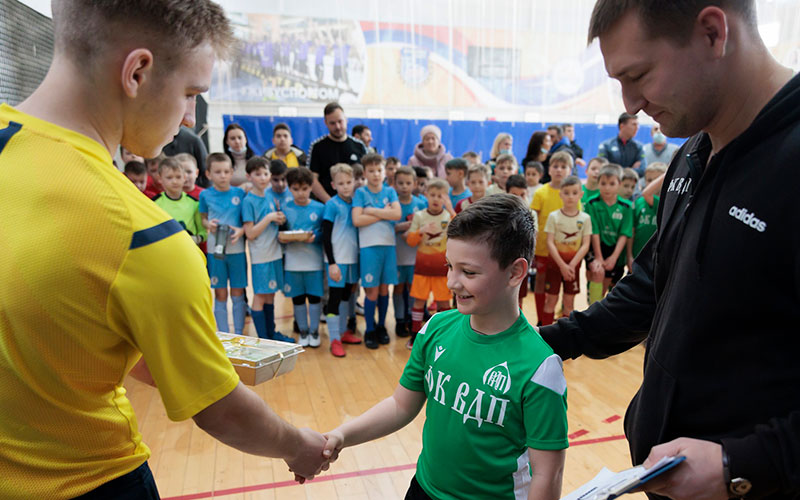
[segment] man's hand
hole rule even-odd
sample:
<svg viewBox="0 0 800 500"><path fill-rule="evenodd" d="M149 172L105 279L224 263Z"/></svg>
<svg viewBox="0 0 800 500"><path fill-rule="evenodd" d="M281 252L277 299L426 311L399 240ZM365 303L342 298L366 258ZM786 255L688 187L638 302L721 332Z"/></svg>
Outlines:
<svg viewBox="0 0 800 500"><path fill-rule="evenodd" d="M231 230L230 242L233 244L237 243L240 238L244 235L244 228L239 228L232 226L231 225L232 232Z"/></svg>
<svg viewBox="0 0 800 500"><path fill-rule="evenodd" d="M341 279L341 271L338 265L336 264L331 264L328 269L330 278L334 281L339 282Z"/></svg>
<svg viewBox="0 0 800 500"><path fill-rule="evenodd" d="M326 443L326 439L319 433L308 428L304 428L299 430L301 438L301 442L299 442L294 456L286 459L286 462L289 467L290 471L294 472L297 480L301 483L311 479L322 471L328 469L330 460L323 456L323 448Z"/></svg>
<svg viewBox="0 0 800 500"><path fill-rule="evenodd" d="M707 441L687 438L680 438L670 442L653 447L648 457L644 463L644 467L651 467L660 459L665 456L681 455L686 456L686 461L667 473L654 479L645 485L646 491L666 496L676 500L727 500L729 496L723 477L722 464L722 448L719 444Z"/></svg>

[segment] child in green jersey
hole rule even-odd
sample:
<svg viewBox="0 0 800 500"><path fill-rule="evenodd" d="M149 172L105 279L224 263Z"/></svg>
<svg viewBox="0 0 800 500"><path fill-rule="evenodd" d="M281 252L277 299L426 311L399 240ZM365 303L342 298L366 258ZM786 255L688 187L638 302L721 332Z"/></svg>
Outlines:
<svg viewBox="0 0 800 500"><path fill-rule="evenodd" d="M633 211L633 237L627 241L627 262L629 271L632 272L633 261L656 230L658 225L656 220L659 203L659 197L655 193L659 192L664 175L668 166L660 161L647 166L645 173L646 188L642 190L642 195L635 200Z"/></svg>
<svg viewBox="0 0 800 500"><path fill-rule="evenodd" d="M158 168L158 173L165 190L152 200L163 209L179 223L189 234L194 242L198 245L206 240L207 232L202 222L197 199L187 194L183 190L185 179L185 173L177 159L173 157L167 157L160 161Z"/></svg>
<svg viewBox="0 0 800 500"><path fill-rule="evenodd" d="M622 168L615 164L609 164L601 169L599 177L599 187L600 195L590 199L584 210L590 215L592 224L592 235L589 293L590 304L600 300L608 290L622 278L626 261L625 247L628 239L632 237L633 217L632 203L618 196L622 177Z"/></svg>
<svg viewBox="0 0 800 500"><path fill-rule="evenodd" d="M590 160L586 167L586 179L581 200L582 206L585 206L588 201L599 194L599 186L598 184L600 169L608 164L608 159L600 157L595 157Z"/></svg>
<svg viewBox="0 0 800 500"><path fill-rule="evenodd" d="M565 453L567 446L566 385L560 360L523 316L517 304L518 287L526 279L535 244L535 219L521 199L506 193L483 198L459 213L448 225L446 251L448 288L455 294L457 309L436 313L421 329L395 392L365 413L327 433L323 456L334 460L342 449L385 436L411 423L427 401L422 450L406 499L451 498L557 500L560 496Z"/></svg>

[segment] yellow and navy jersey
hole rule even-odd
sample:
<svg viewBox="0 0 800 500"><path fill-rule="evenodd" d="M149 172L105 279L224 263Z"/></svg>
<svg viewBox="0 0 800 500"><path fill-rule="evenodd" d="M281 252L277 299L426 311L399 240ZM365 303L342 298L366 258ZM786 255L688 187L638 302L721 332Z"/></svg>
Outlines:
<svg viewBox="0 0 800 500"><path fill-rule="evenodd" d="M174 420L187 419L231 392L239 381L216 336L209 282L202 253L179 224L137 190L113 165L110 154L99 143L82 135L0 105L0 277L0 462L0 498L72 498L139 467L149 456L149 450L143 442L122 381L143 354L157 385L169 417Z"/></svg>

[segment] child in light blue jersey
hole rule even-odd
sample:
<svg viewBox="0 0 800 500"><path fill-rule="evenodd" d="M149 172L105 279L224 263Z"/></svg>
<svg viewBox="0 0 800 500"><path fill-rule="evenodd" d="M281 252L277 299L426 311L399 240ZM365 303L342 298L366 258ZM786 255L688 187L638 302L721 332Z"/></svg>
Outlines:
<svg viewBox="0 0 800 500"><path fill-rule="evenodd" d="M364 167L367 185L358 189L353 200L352 218L355 226L359 228L360 270L362 285L365 289L364 315L366 322L365 343L368 348L375 349L381 344L388 344L390 339L385 327L385 319L388 308L388 285L397 283L397 272L394 225L392 221L398 221L402 215L396 191L392 188L384 185L384 160L380 154L366 154L361 160ZM378 321L376 326L374 316L377 303L378 309Z"/></svg>
<svg viewBox="0 0 800 500"><path fill-rule="evenodd" d="M446 172L446 179L449 186L449 197L451 204L451 216L455 215L454 209L461 200L466 199L472 196L472 192L466 185L468 169L468 164L466 160L462 158L455 158L448 161L445 166Z"/></svg>
<svg viewBox="0 0 800 500"><path fill-rule="evenodd" d="M294 316L300 331L300 346L317 347L321 344L318 331L321 312L321 298L323 294L323 265L321 240L322 234L321 225L324 209L324 204L310 198L314 178L312 173L307 167L298 167L290 170L287 174L287 182L294 199L282 207L286 218L286 229L293 231L305 231L309 233L305 241L292 241L285 233L279 233L279 241L286 244L284 264L284 294L292 299L294 306Z"/></svg>
<svg viewBox="0 0 800 500"><path fill-rule="evenodd" d="M269 162L270 181L271 187L266 191L273 196L277 207L280 211L284 205L293 200L292 192L287 187L286 175L289 169L283 160L276 159Z"/></svg>
<svg viewBox="0 0 800 500"><path fill-rule="evenodd" d="M404 235L410 227L414 212L428 207L427 200L423 197L413 195L413 191L416 181L416 175L414 169L410 167L399 167L395 174L395 188L401 208L401 219L395 224L398 279L393 291L393 301L396 323L395 332L397 337L408 337L411 332L411 303L409 293L413 278L417 250L407 244Z"/></svg>
<svg viewBox="0 0 800 500"><path fill-rule="evenodd" d="M333 166L330 171L333 186L337 194L326 203L322 223L323 241L329 289L329 297L327 305L327 324L331 345L331 353L337 357L345 357L345 352L342 344L360 344L361 340L347 329L348 312L350 295L359 278L358 256L359 252L357 230L352 222L352 198L355 188L355 182L352 168L346 164L341 163Z"/></svg>
<svg viewBox="0 0 800 500"><path fill-rule="evenodd" d="M267 160L260 156L254 156L247 161L246 166L247 177L253 187L243 200L242 216L245 233L249 241L248 246L250 257L254 296L252 308L252 318L257 334L261 338L290 342L296 341L292 338L275 331L274 310L274 301L275 293L284 287L282 248L277 238L279 226L287 221L283 212L277 209L273 196L266 191L270 184L270 173Z"/></svg>
<svg viewBox="0 0 800 500"><path fill-rule="evenodd" d="M228 285L230 281L230 293L233 304L234 327L235 333L239 335L243 333L246 307L244 293L247 282L244 231L242 227L242 203L245 193L242 189L229 185L234 170L231 161L225 153L213 153L208 156L206 174L213 185L200 194L199 206L202 222L208 233L208 269L215 296L214 313L218 331L229 332L227 308ZM215 250L218 246L217 231L221 225L228 226L228 242L220 242L220 246L224 243L224 254L215 256Z"/></svg>

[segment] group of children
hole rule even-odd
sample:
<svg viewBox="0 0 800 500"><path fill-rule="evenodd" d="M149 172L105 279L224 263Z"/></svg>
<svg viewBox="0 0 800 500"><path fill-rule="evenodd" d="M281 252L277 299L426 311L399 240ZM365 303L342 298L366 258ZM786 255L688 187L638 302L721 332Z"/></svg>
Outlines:
<svg viewBox="0 0 800 500"><path fill-rule="evenodd" d="M505 192L522 198L534 213L542 230L536 240L535 263L531 270L539 325L551 324L563 284L562 315L568 315L574 308L574 296L580 292L578 275L581 261L586 259L589 303L593 303L619 280L654 230L658 198L650 188L632 204L630 200L638 181L635 171L608 164L602 157L589 161L585 186L572 174L572 156L558 152L549 159L550 183L539 184L545 172L541 162L528 162L521 174L513 154L500 154L493 168L458 157L446 163L446 179L433 178L430 168L401 166L399 160L369 153L356 165L336 164L330 170L336 195L324 205L311 197L312 173L304 167L288 169L283 161L252 157L246 166L250 192L230 185L232 168L229 156L214 152L207 158L207 174L212 186L205 190L196 185L197 169L193 156L186 154L149 161L126 157L125 174L179 222L208 255L208 269L215 300L215 316L219 330L228 330L228 296L232 303L234 331L242 335L245 323L248 250L254 295L250 313L259 337L294 342L275 328L274 297L279 290L291 300L301 346L320 346L320 316L326 320L331 352L339 358L345 355L343 344L361 344L355 330L355 299L364 287L365 345L372 350L391 341L385 325L391 284L397 338L409 337L409 349L429 312L448 310L454 299L448 287L445 254L447 226L451 218L486 196ZM648 185L665 170L665 164L650 165L645 176ZM520 287L519 306L528 289L527 280ZM323 296L328 295L323 314Z"/></svg>

